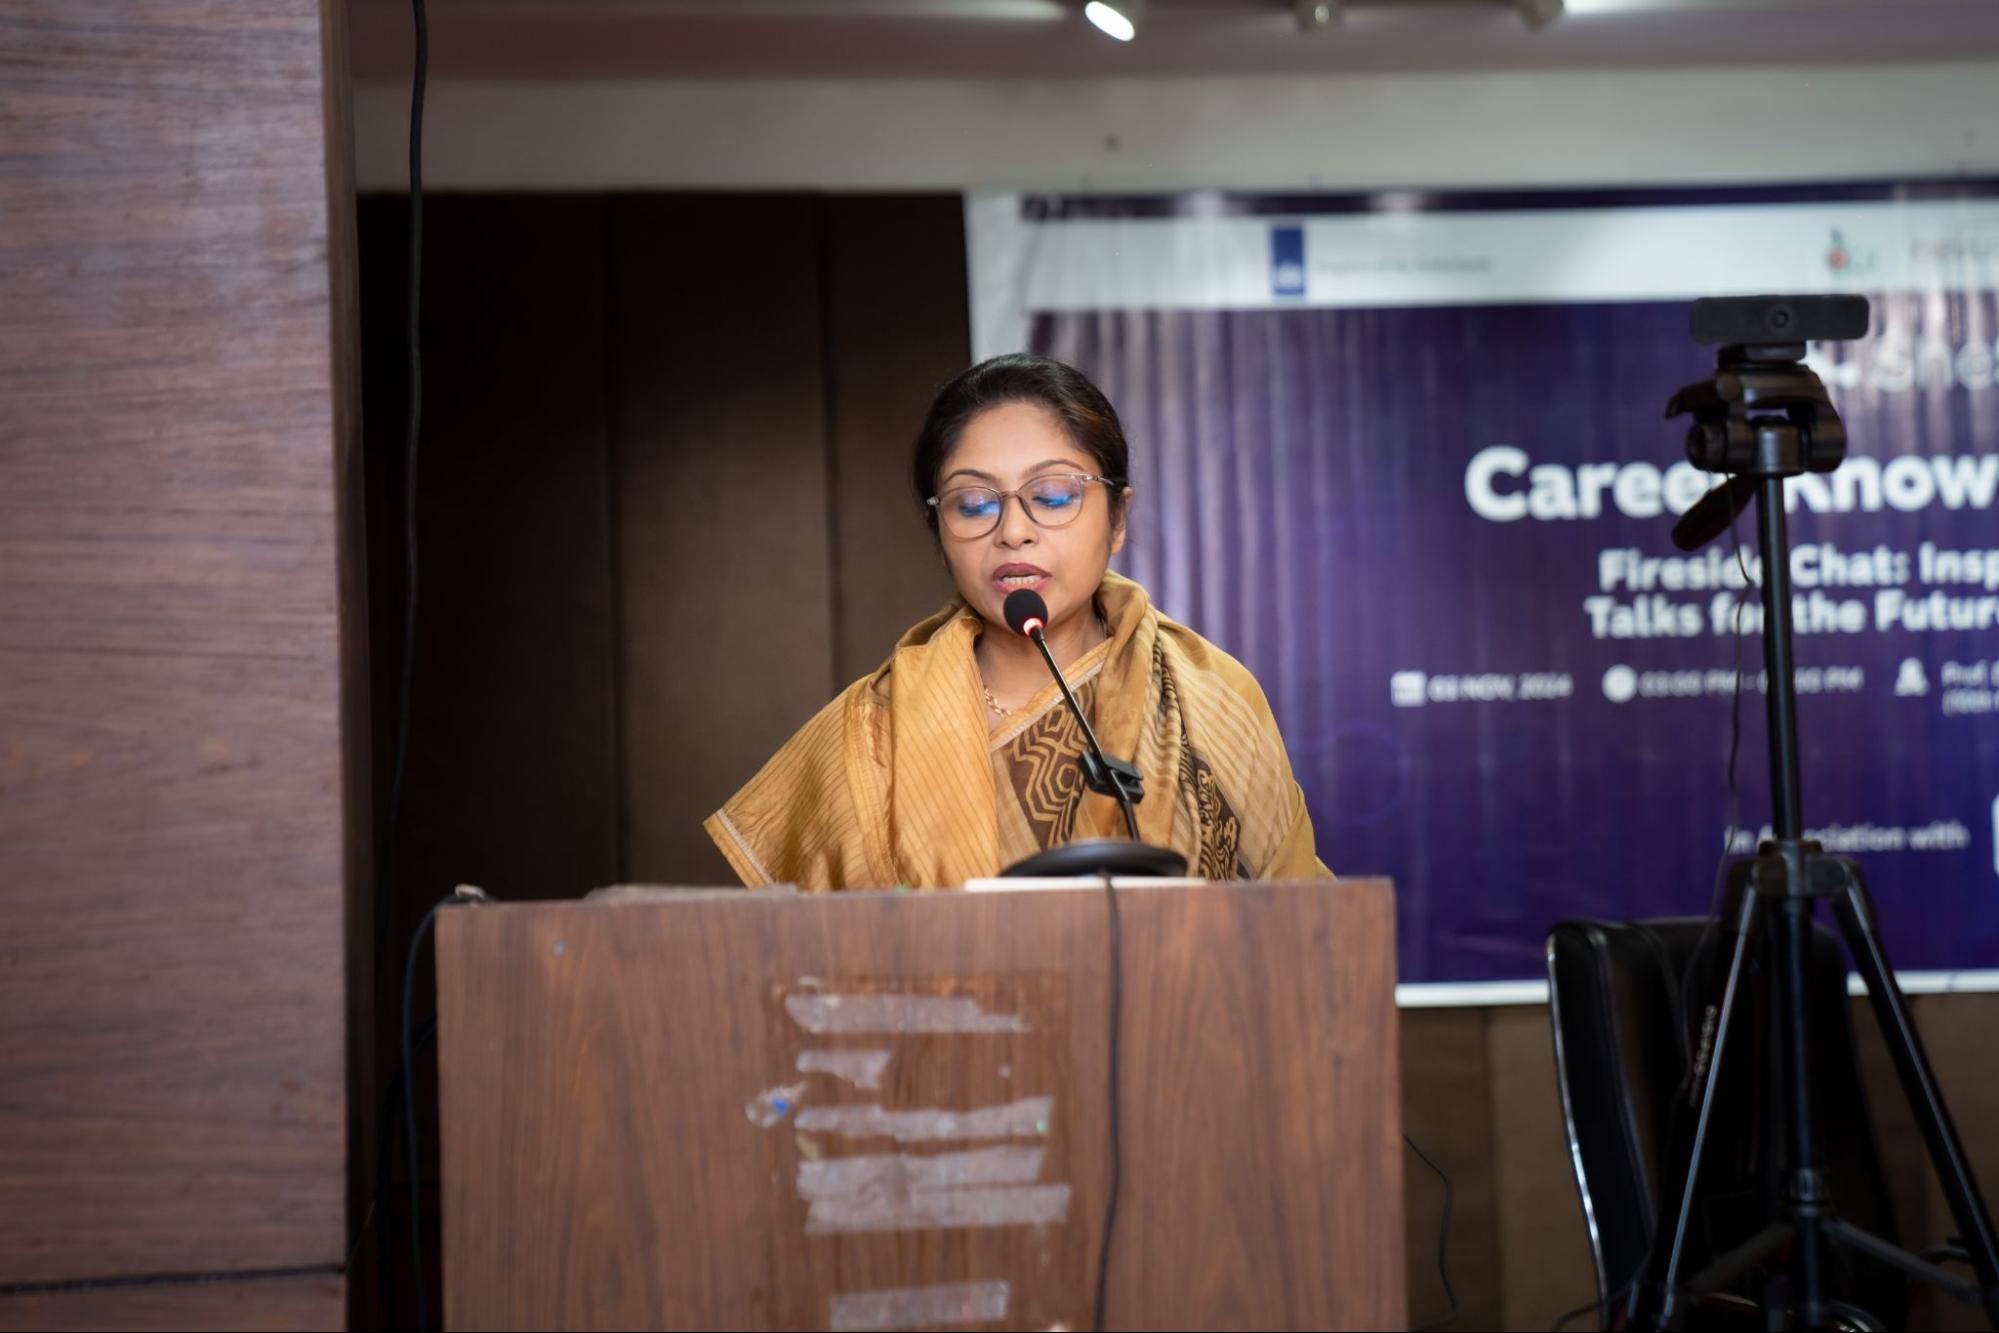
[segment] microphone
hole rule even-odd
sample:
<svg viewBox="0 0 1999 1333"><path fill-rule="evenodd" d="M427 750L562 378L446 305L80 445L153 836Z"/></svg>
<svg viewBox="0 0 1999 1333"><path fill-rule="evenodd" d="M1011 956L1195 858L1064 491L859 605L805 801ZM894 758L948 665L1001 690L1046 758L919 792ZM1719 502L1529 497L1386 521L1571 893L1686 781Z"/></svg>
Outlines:
<svg viewBox="0 0 1999 1333"><path fill-rule="evenodd" d="M1003 614L1009 627L1015 632L1038 640L1046 626L1047 611L1045 600L1032 588L1021 588L1008 595L1003 605Z"/></svg>
<svg viewBox="0 0 1999 1333"><path fill-rule="evenodd" d="M1124 817L1130 838L1135 843L1140 841L1133 805L1144 798L1142 773L1133 764L1106 754L1055 661L1044 637L1049 612L1043 598L1034 589L1024 588L1007 595L1002 611L1010 628L1032 640L1039 649L1085 739L1086 747L1079 760L1087 787L1117 800Z"/></svg>

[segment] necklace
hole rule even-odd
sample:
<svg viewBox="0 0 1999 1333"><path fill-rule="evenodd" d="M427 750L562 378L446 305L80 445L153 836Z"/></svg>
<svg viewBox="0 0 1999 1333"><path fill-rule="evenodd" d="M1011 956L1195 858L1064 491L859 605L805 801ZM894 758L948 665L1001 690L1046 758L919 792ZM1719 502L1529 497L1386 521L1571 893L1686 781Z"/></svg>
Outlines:
<svg viewBox="0 0 1999 1333"><path fill-rule="evenodd" d="M989 687L981 680L982 693L987 706L996 717L1003 718L1009 716L1012 711L1000 704ZM1109 628L1100 613L1094 617L1096 626L1106 641L1110 636Z"/></svg>

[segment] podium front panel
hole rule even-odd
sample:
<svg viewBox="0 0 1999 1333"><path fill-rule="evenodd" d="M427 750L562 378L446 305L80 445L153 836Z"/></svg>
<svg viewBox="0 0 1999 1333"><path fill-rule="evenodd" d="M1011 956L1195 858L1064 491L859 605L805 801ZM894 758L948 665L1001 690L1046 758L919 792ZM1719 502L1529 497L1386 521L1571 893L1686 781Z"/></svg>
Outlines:
<svg viewBox="0 0 1999 1333"><path fill-rule="evenodd" d="M1090 1326L1111 1158L1109 914L1103 889L980 893L777 893L623 890L590 901L453 908L438 923L446 1321L451 1328L1081 1328ZM1120 1189L1104 1300L1109 1328L1400 1328L1405 1302L1391 892L1385 881L1120 888L1122 967L1118 1052Z"/></svg>

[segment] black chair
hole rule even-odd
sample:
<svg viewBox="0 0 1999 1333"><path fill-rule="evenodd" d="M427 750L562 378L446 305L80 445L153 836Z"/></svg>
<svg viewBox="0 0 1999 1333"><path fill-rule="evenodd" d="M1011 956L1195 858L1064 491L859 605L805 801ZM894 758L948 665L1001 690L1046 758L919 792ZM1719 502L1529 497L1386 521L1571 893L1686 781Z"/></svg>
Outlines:
<svg viewBox="0 0 1999 1333"><path fill-rule="evenodd" d="M1702 919L1666 919L1631 923L1575 921L1558 924L1548 938L1551 1015L1562 1109L1596 1271L1600 1327L1611 1327L1652 1246L1662 1192L1671 1187L1664 1160L1675 1116L1688 1115L1689 1066L1709 1017L1710 973L1726 964L1726 933ZM1784 1090L1766 1021L1765 959L1752 949L1739 1017L1730 1036L1689 1247L1687 1277L1761 1229L1775 1216L1776 1171L1781 1165ZM1853 1044L1844 955L1829 930L1816 926L1810 976L1812 1057L1819 1134L1836 1205L1843 1218L1891 1242L1897 1233ZM1903 1325L1908 1293L1901 1275L1870 1259L1833 1254L1829 1293L1843 1306L1868 1312L1888 1328ZM1781 1302L1781 1266L1745 1275L1726 1292L1690 1311L1688 1328L1761 1327L1761 1304Z"/></svg>

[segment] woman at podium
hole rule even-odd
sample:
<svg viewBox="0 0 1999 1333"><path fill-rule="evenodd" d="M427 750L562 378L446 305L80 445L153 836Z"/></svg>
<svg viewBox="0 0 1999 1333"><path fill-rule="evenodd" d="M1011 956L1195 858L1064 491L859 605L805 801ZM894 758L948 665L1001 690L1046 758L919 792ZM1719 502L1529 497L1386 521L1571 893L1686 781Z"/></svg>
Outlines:
<svg viewBox="0 0 1999 1333"><path fill-rule="evenodd" d="M1310 820L1263 690L1241 663L1153 608L1143 587L1107 569L1124 542L1131 489L1127 445L1115 410L1095 385L1072 367L1040 356L1004 355L968 368L940 391L924 420L912 463L915 489L959 596L906 632L882 666L851 685L808 722L704 826L746 885L791 883L808 890L874 887L952 887L1079 838L1125 836L1124 820L1112 798L1087 790L1078 763L1084 740L1035 644L1009 629L1002 605L1017 588L1035 588L1047 604L1046 642L1107 752L1132 759L1148 794L1135 810L1141 840L1182 853L1192 874L1213 880L1329 876L1316 854Z"/></svg>

